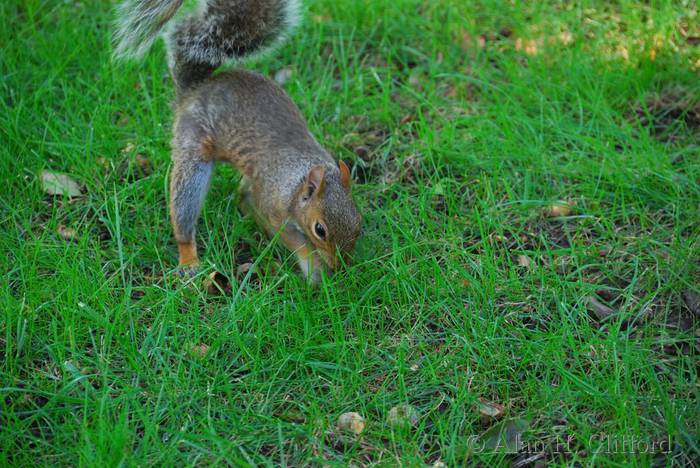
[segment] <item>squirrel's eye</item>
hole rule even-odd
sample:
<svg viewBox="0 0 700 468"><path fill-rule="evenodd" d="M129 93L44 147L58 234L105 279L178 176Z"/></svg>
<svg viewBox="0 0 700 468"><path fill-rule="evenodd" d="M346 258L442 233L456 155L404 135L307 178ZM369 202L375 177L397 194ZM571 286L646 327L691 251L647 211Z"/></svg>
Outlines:
<svg viewBox="0 0 700 468"><path fill-rule="evenodd" d="M314 226L314 232L316 236L323 240L324 240L326 236L326 232L325 227L321 224L317 222L316 222Z"/></svg>

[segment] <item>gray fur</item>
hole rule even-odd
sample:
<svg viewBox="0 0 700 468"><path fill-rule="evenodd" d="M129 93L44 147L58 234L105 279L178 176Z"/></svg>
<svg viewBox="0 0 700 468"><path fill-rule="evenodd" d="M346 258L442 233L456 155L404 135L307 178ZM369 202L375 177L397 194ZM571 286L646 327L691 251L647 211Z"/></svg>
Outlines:
<svg viewBox="0 0 700 468"><path fill-rule="evenodd" d="M208 191L212 174L213 162L187 158L175 158L171 178L171 188L170 192L171 200L171 217L175 232L175 237L178 242L194 242L195 228L206 195Z"/></svg>
<svg viewBox="0 0 700 468"><path fill-rule="evenodd" d="M114 57L119 59L128 58L140 58L147 52L166 23L171 20L182 4L183 0L125 0L117 7L117 14L118 20L114 40L115 48L113 53Z"/></svg>
<svg viewBox="0 0 700 468"><path fill-rule="evenodd" d="M172 21L184 0L125 0L118 9L119 20L116 31L114 57L119 58L138 58L145 54L161 31L169 24L165 33L169 64L179 92L183 91L206 78L219 66L231 60L244 58L260 54L283 41L297 24L299 16L299 5L297 0L198 0L198 9L182 18Z"/></svg>

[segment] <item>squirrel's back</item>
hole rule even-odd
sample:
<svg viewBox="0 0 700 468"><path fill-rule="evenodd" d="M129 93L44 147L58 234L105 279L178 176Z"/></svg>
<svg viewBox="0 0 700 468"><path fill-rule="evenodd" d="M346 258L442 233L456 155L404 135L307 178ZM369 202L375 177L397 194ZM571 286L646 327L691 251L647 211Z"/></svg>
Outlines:
<svg viewBox="0 0 700 468"><path fill-rule="evenodd" d="M232 162L246 175L251 175L246 169L245 160L256 158L260 165L262 160L283 159L285 154L305 154L307 166L322 162L334 163L333 159L327 154L310 134L305 120L297 107L283 90L268 78L250 70L234 69L217 75L184 94L177 104L176 112L175 135L206 135L206 156ZM300 158L295 157L297 166Z"/></svg>
<svg viewBox="0 0 700 468"><path fill-rule="evenodd" d="M265 51L285 39L297 22L299 9L297 0L198 0L198 7L179 18L174 18L182 6L184 0L126 0L120 5L119 21L115 38L115 58L137 58L144 54L164 28L170 68L179 93L209 77L217 67L228 61L248 57Z"/></svg>

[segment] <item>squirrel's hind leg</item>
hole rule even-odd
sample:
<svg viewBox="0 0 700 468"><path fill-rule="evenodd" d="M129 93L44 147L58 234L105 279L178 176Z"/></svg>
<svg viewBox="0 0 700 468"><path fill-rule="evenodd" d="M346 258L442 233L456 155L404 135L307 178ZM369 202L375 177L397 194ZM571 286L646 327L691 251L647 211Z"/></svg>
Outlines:
<svg viewBox="0 0 700 468"><path fill-rule="evenodd" d="M171 221L178 247L179 255L179 264L180 268L195 269L199 263L195 239L196 224L199 217L204 200L209 187L214 162L191 158L173 157L174 163L171 175L170 186L170 209Z"/></svg>

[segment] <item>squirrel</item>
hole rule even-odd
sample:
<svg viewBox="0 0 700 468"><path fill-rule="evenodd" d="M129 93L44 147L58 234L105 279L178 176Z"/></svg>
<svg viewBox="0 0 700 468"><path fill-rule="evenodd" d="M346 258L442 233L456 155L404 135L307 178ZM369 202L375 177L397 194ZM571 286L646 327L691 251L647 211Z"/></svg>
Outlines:
<svg viewBox="0 0 700 468"><path fill-rule="evenodd" d="M176 96L172 144L172 167L170 183L170 217L179 253L179 266L182 271L195 272L199 264L195 238L195 228L211 180L214 163L221 161L233 164L241 174L240 195L243 212L251 215L271 237L279 233L280 241L296 255L300 269L308 280L319 282L322 271L330 273L340 265L340 257L346 260L361 232L361 217L351 197L351 176L347 164L334 159L312 136L300 111L282 89L269 79L251 71L236 69L213 74L224 63L259 54L284 40L297 23L299 6L295 0L198 0L197 9L174 19L184 0L125 0L119 8L114 54L116 59L140 58L163 31Z"/></svg>

